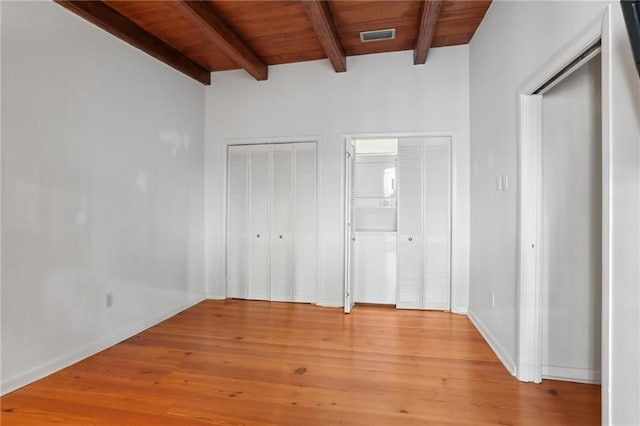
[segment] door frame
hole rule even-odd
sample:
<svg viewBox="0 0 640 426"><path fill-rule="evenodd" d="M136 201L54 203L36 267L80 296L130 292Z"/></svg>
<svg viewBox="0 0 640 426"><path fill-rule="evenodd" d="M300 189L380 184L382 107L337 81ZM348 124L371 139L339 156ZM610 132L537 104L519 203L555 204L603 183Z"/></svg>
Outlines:
<svg viewBox="0 0 640 426"><path fill-rule="evenodd" d="M536 71L517 93L518 165L518 255L517 259L518 319L517 333L518 339L516 376L520 381L541 383L542 377L542 230L541 222L542 214L541 156L542 140L542 95L535 92L559 73L571 69L565 76L581 66L569 67L600 39L600 52L602 60L602 353L601 375L602 389L602 419L608 419L610 366L609 359L609 304L611 240L610 161L611 142L610 133L610 76L609 65L610 47L609 5L602 15L578 34Z"/></svg>
<svg viewBox="0 0 640 426"><path fill-rule="evenodd" d="M450 157L451 165L450 186L451 207L450 228L451 237L450 254L450 312L463 314L467 314L467 303L457 303L468 294L468 281L465 288L461 288L463 283L454 285L464 278L464 274L459 274L462 269L464 262L468 262L468 256L459 252L464 248L464 244L458 244L459 239L458 218L458 194L457 187L458 183L457 146L457 130L439 130L437 131L401 132L357 133L343 134L341 148L342 163L341 168L341 208L343 219L340 233L344 242L341 246L342 251L341 256L342 260L343 284L342 300L346 303L348 265L346 240L349 236L346 221L347 207L346 203L348 202L346 190L348 185L346 168L348 164L346 152L348 152L351 141L358 139L366 139L430 137L447 137L451 138Z"/></svg>
<svg viewBox="0 0 640 426"><path fill-rule="evenodd" d="M316 144L316 234L316 264L314 273L315 277L315 300L314 304L317 304L321 297L320 290L321 286L320 249L319 226L320 222L319 205L321 185L320 173L321 161L320 150L322 137L318 136L288 136L286 137L242 138L235 138L223 140L223 148L225 157L223 162L224 170L223 194L224 206L223 205L224 227L223 267L224 275L224 299L228 298L227 267L228 229L228 201L229 193L228 189L229 177L228 162L230 146L244 146L268 144L286 144L312 142Z"/></svg>

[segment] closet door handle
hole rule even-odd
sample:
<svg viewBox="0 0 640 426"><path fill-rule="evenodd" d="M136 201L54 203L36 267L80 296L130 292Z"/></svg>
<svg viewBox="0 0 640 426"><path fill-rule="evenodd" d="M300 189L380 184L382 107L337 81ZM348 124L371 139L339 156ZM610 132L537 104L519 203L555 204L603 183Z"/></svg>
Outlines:
<svg viewBox="0 0 640 426"><path fill-rule="evenodd" d="M409 237L408 240L410 242L414 239L411 237Z"/></svg>

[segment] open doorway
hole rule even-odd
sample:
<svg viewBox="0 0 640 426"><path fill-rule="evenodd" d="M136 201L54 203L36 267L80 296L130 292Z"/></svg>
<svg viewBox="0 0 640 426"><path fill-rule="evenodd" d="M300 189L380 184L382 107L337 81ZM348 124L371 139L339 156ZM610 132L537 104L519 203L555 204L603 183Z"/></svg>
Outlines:
<svg viewBox="0 0 640 426"><path fill-rule="evenodd" d="M541 184L541 211L542 331L541 350L542 378L600 384L601 368L602 252L602 137L601 54L596 54L548 90L539 91L542 99Z"/></svg>
<svg viewBox="0 0 640 426"><path fill-rule="evenodd" d="M448 135L409 135L393 137L347 137L345 175L345 312L349 313L355 303L394 305L399 309L428 309L449 311L451 306L452 198L452 137Z"/></svg>
<svg viewBox="0 0 640 426"><path fill-rule="evenodd" d="M594 22L566 46L551 57L519 91L519 149L518 350L517 378L538 383L547 378L607 384L607 357L600 355L608 349L607 317L608 307L606 299L609 284L607 272L609 266L608 153L610 143L606 129L609 123L606 111L610 94L606 81L606 59L608 48L602 26Z"/></svg>
<svg viewBox="0 0 640 426"><path fill-rule="evenodd" d="M351 166L352 175L349 183L352 209L351 213L352 269L351 273L352 283L351 287L353 303L396 305L397 214L397 138L381 138L379 139L354 139Z"/></svg>

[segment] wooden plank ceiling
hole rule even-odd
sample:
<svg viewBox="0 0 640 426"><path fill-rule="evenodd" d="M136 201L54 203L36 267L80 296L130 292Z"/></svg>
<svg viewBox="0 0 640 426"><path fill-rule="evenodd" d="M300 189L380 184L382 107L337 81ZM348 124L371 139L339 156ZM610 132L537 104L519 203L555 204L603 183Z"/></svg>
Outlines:
<svg viewBox="0 0 640 426"><path fill-rule="evenodd" d="M210 72L237 69L244 69L258 80L267 80L269 65L307 61L327 58L337 73L347 71L346 56L409 50L414 50L414 64L425 64L430 47L452 46L469 43L490 5L492 0L408 0L367 1L355 0L250 1L240 0L177 1L102 0L98 1L55 0L59 4L118 37L206 85L210 84ZM360 31L396 29L395 39L365 42L360 41Z"/></svg>

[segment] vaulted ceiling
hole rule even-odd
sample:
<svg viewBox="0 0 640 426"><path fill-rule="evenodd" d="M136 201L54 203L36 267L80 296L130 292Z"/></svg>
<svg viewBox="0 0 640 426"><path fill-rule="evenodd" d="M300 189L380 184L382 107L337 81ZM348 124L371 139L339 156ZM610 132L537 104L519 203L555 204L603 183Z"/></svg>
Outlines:
<svg viewBox="0 0 640 426"><path fill-rule="evenodd" d="M255 1L235 0L183 1L126 1L120 0L86 1L55 0L57 3L138 48L202 83L209 85L212 71L244 69L258 80L267 80L269 65L307 61L327 58L336 72L347 72L346 57L374 53L414 50L414 65L425 64L430 47L452 46L469 43L490 5L492 0L454 0L408 1L398 0L376 1L348 0ZM360 32L395 28L395 39L361 42Z"/></svg>

